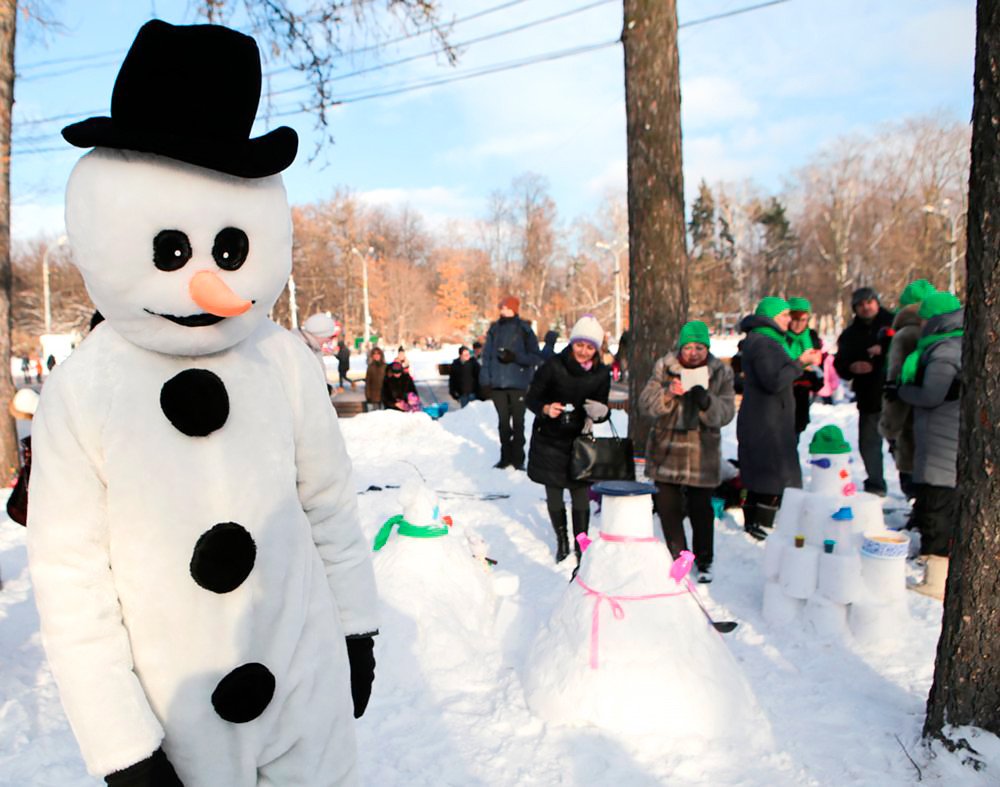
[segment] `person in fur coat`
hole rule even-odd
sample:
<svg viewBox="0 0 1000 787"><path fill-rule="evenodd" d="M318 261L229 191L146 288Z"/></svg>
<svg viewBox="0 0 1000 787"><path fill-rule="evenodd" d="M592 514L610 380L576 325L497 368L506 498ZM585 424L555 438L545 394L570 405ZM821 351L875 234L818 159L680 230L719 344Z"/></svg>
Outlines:
<svg viewBox="0 0 1000 787"><path fill-rule="evenodd" d="M732 370L710 353L709 330L703 321L690 321L681 328L677 349L657 361L639 400L639 411L656 419L649 433L646 450L646 475L657 484L657 509L668 548L675 557L688 548L683 523L686 512L691 522L697 577L703 583L712 581L714 534L714 513L711 502L713 489L721 482L721 428L732 421L736 412ZM708 386L696 385L685 391L681 382L683 371L707 367Z"/></svg>
<svg viewBox="0 0 1000 787"><path fill-rule="evenodd" d="M570 468L574 440L591 424L607 420L609 414L610 368L600 362L598 354L604 333L594 316L585 315L573 326L568 346L545 362L535 374L526 397L526 405L535 415L529 450L527 474L531 480L545 486L547 508L556 539L556 563L563 561L570 553L564 495L566 489L570 493L574 547L578 565L581 552L575 536L588 532L590 515L587 482L570 478Z"/></svg>
<svg viewBox="0 0 1000 787"><path fill-rule="evenodd" d="M360 527L351 463L315 357L300 339L267 319L291 271L292 226L281 172L294 160L298 137L286 126L250 139L261 83L260 57L254 39L216 24L177 27L155 19L141 28L116 79L109 117L90 118L62 130L67 142L91 150L75 165L66 190L66 227L75 260L95 304L106 318L47 380L35 420L27 546L43 642L71 726L89 772L116 786L248 787L252 785L355 785L358 777L354 721L366 708L374 676L373 637L377 630L375 581L368 542Z"/></svg>
<svg viewBox="0 0 1000 787"><path fill-rule="evenodd" d="M926 279L918 279L906 286L900 297L900 308L894 317L892 325L892 336L886 360L886 380L897 385L904 360L915 350L921 334L923 324L919 314L920 302L937 290ZM888 441L899 476L901 489L907 498L914 498L915 490L912 478L915 446L913 428L913 412L909 404L895 396L884 396L879 423L880 434Z"/></svg>

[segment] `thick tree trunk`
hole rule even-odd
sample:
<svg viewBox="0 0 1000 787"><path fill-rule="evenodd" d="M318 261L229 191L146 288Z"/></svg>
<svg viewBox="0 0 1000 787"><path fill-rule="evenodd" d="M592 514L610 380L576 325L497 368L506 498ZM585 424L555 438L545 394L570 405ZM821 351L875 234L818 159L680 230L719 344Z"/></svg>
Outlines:
<svg viewBox="0 0 1000 787"><path fill-rule="evenodd" d="M14 395L14 386L10 371L11 341L11 308L12 274L10 252L10 181L11 139L14 75L14 54L17 5L16 0L0 0L0 363L5 364L0 371L0 483L7 484L16 472L18 465L17 439L14 422L7 412L7 405Z"/></svg>
<svg viewBox="0 0 1000 787"><path fill-rule="evenodd" d="M963 361L962 425L958 471L961 506L957 535L952 549L942 629L924 731L927 736L941 737L944 725L974 725L1000 736L1000 427L1000 254L1000 95L1000 0L978 0L968 235L966 307Z"/></svg>
<svg viewBox="0 0 1000 787"><path fill-rule="evenodd" d="M675 342L687 314L688 300L680 113L680 81L675 0L624 0L624 43L627 132L629 245L629 331L630 408L629 431L638 452L644 452L651 420L639 416L637 405L640 391L650 376L652 366Z"/></svg>

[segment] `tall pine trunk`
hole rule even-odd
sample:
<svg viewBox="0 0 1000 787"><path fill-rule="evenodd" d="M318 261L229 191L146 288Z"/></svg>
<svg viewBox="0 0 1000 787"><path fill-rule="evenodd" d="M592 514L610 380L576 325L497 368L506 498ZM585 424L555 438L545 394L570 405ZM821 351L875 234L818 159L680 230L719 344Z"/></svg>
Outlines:
<svg viewBox="0 0 1000 787"><path fill-rule="evenodd" d="M961 510L951 557L942 629L924 729L925 735L941 737L944 725L973 725L1000 736L1000 427L1000 269L1000 126L1000 0L978 0L968 229L967 282L963 363L962 421L958 470Z"/></svg>
<svg viewBox="0 0 1000 787"><path fill-rule="evenodd" d="M6 484L16 471L18 464L17 437L13 419L7 413L7 405L14 395L14 385L10 370L11 344L11 305L12 275L10 249L10 176L12 116L14 79L14 57L17 5L16 0L0 0L0 361L4 366L0 371L0 483Z"/></svg>
<svg viewBox="0 0 1000 787"><path fill-rule="evenodd" d="M627 130L629 244L629 391L630 403L629 433L638 452L644 452L651 421L638 413L639 394L649 378L654 362L674 345L687 314L688 298L680 114L680 85L676 0L624 0L624 26L623 33Z"/></svg>

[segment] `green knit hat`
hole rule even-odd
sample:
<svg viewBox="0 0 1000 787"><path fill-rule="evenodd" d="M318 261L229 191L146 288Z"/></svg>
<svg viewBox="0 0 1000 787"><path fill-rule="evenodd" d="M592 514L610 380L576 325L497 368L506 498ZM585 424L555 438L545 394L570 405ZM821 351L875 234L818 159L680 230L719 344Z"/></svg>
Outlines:
<svg viewBox="0 0 1000 787"><path fill-rule="evenodd" d="M811 304L809 300L803 297L792 297L787 300L789 311L807 312L812 312Z"/></svg>
<svg viewBox="0 0 1000 787"><path fill-rule="evenodd" d="M761 299L756 308L754 315L772 318L783 311L790 309L789 304L786 300L773 296L768 296Z"/></svg>
<svg viewBox="0 0 1000 787"><path fill-rule="evenodd" d="M809 446L809 453L814 454L840 454L849 453L851 449L844 437L841 429L834 425L828 425L819 429L814 435Z"/></svg>
<svg viewBox="0 0 1000 787"><path fill-rule="evenodd" d="M681 328L678 341L678 349L689 343L699 343L703 345L707 348L710 347L710 341L709 330L707 326L703 321L697 320L686 322Z"/></svg>
<svg viewBox="0 0 1000 787"><path fill-rule="evenodd" d="M936 292L936 288L929 282L925 279L917 279L907 285L902 292L899 299L899 304L901 308L920 303L928 296Z"/></svg>
<svg viewBox="0 0 1000 787"><path fill-rule="evenodd" d="M919 311L919 316L926 321L940 315L956 311L962 308L960 301L956 296L948 292L934 292L925 297L921 303Z"/></svg>

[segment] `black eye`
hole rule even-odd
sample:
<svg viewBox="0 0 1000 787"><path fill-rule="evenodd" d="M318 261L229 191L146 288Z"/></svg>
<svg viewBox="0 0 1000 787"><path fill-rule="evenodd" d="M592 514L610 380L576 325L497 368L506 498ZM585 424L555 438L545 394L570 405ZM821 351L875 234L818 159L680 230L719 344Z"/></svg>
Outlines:
<svg viewBox="0 0 1000 787"><path fill-rule="evenodd" d="M160 231L153 240L153 257L155 266L159 269L165 271L174 271L183 267L190 259L192 255L192 249L188 238L183 231L172 229Z"/></svg>
<svg viewBox="0 0 1000 787"><path fill-rule="evenodd" d="M241 267L245 261L249 250L249 241L245 232L240 229L232 227L226 227L216 235L212 251L212 255L218 266L225 270L235 270Z"/></svg>

